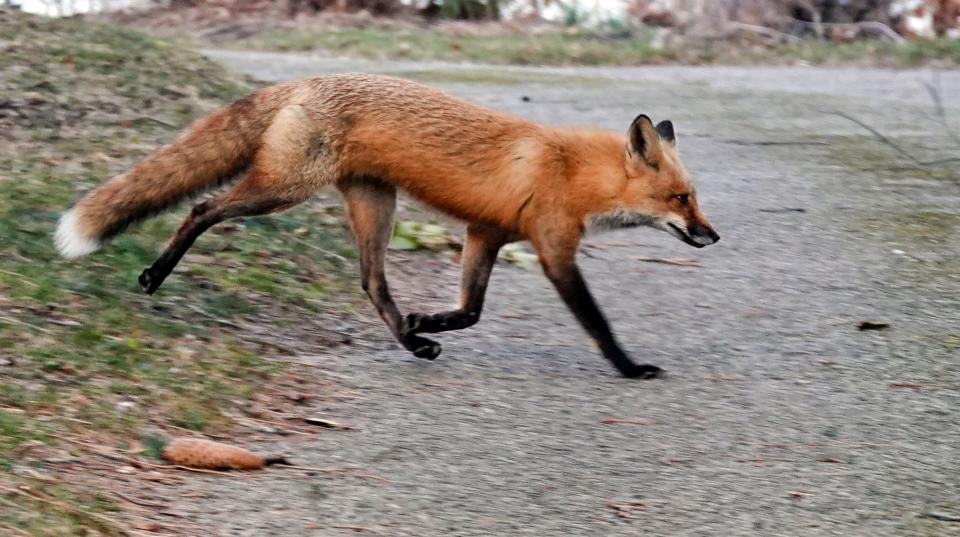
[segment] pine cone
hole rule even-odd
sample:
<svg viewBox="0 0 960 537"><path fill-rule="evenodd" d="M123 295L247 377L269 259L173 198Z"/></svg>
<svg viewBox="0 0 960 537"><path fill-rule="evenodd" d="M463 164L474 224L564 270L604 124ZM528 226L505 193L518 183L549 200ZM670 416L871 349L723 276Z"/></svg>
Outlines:
<svg viewBox="0 0 960 537"><path fill-rule="evenodd" d="M164 459L176 465L206 469L239 469L246 470L263 468L269 462L263 458L245 449L204 439L188 438L180 438L172 441L164 448L162 454Z"/></svg>

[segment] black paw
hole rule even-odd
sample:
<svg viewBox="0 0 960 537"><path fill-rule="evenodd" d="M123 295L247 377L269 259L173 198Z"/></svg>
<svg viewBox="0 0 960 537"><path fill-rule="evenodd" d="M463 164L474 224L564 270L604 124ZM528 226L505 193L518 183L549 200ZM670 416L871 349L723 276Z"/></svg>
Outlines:
<svg viewBox="0 0 960 537"><path fill-rule="evenodd" d="M407 338L403 346L413 353L415 357L432 360L439 356L442 350L442 346L437 342L421 337L413 336Z"/></svg>
<svg viewBox="0 0 960 537"><path fill-rule="evenodd" d="M442 350L442 346L438 343L432 342L428 344L420 347L413 352L414 356L428 360L432 360L439 356Z"/></svg>
<svg viewBox="0 0 960 537"><path fill-rule="evenodd" d="M621 371L624 377L631 378L646 379L665 378L667 374L666 371L656 366L645 364L634 364L633 366L626 370Z"/></svg>
<svg viewBox="0 0 960 537"><path fill-rule="evenodd" d="M139 284L141 288L146 294L151 295L157 290L162 282L162 279L158 278L152 273L150 267L142 272L138 279Z"/></svg>
<svg viewBox="0 0 960 537"><path fill-rule="evenodd" d="M405 335L412 335L420 332L425 315L418 313L409 313L404 319L402 329L402 333Z"/></svg>

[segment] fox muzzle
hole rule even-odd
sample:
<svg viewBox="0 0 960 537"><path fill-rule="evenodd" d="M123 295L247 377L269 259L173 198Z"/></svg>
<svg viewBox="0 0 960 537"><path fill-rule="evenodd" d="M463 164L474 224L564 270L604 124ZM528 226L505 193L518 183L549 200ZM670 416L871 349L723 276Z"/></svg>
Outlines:
<svg viewBox="0 0 960 537"><path fill-rule="evenodd" d="M668 225L672 234L685 243L694 247L701 248L718 242L720 238L718 233L710 226L698 223L695 223L689 226L683 227L669 221Z"/></svg>

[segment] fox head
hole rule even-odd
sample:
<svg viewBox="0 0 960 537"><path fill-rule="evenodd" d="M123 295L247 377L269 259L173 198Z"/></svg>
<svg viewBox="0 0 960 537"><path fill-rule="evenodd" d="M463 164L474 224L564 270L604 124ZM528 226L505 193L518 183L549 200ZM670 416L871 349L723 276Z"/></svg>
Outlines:
<svg viewBox="0 0 960 537"><path fill-rule="evenodd" d="M628 131L624 164L625 181L616 181L623 189L614 196L615 202L603 212L591 215L589 221L591 227L610 228L649 226L668 232L687 244L699 248L715 243L719 240L719 235L700 210L697 201L693 182L681 163L677 150L674 128L670 121L663 121L655 126L647 115L640 115L633 122Z"/></svg>

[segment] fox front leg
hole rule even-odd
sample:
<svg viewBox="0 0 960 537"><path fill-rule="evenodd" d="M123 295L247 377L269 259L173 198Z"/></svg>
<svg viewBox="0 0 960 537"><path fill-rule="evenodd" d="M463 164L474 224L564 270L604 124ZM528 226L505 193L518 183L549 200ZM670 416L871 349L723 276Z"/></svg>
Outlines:
<svg viewBox="0 0 960 537"><path fill-rule="evenodd" d="M647 379L662 377L665 371L654 365L634 363L618 344L605 318L591 295L579 270L575 263L568 266L545 268L549 277L563 299L587 332L597 343L604 357L612 363L624 377Z"/></svg>
<svg viewBox="0 0 960 537"><path fill-rule="evenodd" d="M480 225L472 224L467 227L467 234L462 255L462 271L460 305L458 309L433 314L417 313L408 314L404 320L403 329L405 334L434 333L464 329L472 326L479 321L481 314L488 282L500 248L513 237L503 231Z"/></svg>
<svg viewBox="0 0 960 537"><path fill-rule="evenodd" d="M561 297L588 334L597 344L604 357L625 377L630 378L651 379L665 376L665 371L656 366L647 364L637 364L623 351L612 332L608 323L590 292L574 259L580 236L572 233L563 234L559 226L545 234L535 237L534 244L537 249L545 274L555 287Z"/></svg>

